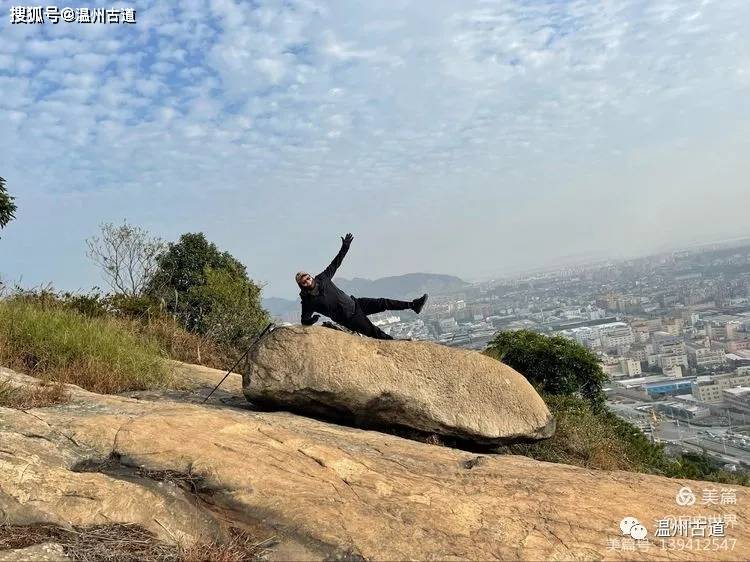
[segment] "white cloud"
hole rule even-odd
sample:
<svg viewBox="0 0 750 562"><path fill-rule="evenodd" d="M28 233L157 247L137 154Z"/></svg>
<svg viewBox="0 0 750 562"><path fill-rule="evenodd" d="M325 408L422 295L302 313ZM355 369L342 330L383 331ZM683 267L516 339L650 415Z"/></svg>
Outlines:
<svg viewBox="0 0 750 562"><path fill-rule="evenodd" d="M554 200L554 210L606 228L610 186L589 184L590 170L608 162L614 177L630 177L627 200L617 205L629 220L651 199L652 177L684 182L684 175L655 165L630 176L627 166L643 154L660 154L664 164L689 151L686 169L699 166L715 146L726 146L749 116L750 51L742 24L750 19L750 4L737 0L714 3L689 0L446 2L393 1L385 5L331 1L249 2L184 0L176 4L138 1L136 26L12 26L3 18L0 29L0 150L7 160L1 172L24 197L87 196L104 216L89 217L85 208L57 218L62 228L72 219L93 229L100 220L149 217L163 205L162 235L203 228L253 262L274 293L287 267L275 257L294 254L301 242L314 260L325 260L329 247L317 249L314 238L359 225L373 238L358 272L368 276L417 268L439 270L460 262L459 274L471 275L471 261L461 262L461 243L492 247L491 238L507 233L507 225L543 232L551 222L558 231L565 226L539 210ZM550 251L541 238L506 250L500 261L516 264L543 260ZM411 265L405 238L429 232L431 243L422 263ZM272 232L268 253L246 248L239 240L264 239ZM686 200L681 222L700 216L706 208ZM735 193L730 173L713 192ZM391 242L398 251L374 250L374 246ZM591 213L572 204L593 200ZM41 239L35 248L42 262L46 243ZM7 251L14 237L11 228L2 243ZM675 243L686 236L687 227L672 234ZM589 198L592 189L602 189L602 197ZM686 191L695 198L697 184Z"/></svg>

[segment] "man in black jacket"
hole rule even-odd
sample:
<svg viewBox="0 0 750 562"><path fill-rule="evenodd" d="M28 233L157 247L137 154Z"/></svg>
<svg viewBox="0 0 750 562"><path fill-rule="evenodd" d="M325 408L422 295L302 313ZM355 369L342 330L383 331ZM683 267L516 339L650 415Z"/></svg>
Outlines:
<svg viewBox="0 0 750 562"><path fill-rule="evenodd" d="M369 321L368 315L390 310L411 310L420 313L428 297L427 293L412 301L403 301L381 298L357 298L347 295L334 284L332 279L347 253L353 238L350 232L342 239L341 249L328 267L322 272L314 277L305 272L296 273L296 281L301 290L300 295L302 303L301 324L311 325L317 322L320 317L316 312L327 316L339 324L351 330L376 339L394 339Z"/></svg>

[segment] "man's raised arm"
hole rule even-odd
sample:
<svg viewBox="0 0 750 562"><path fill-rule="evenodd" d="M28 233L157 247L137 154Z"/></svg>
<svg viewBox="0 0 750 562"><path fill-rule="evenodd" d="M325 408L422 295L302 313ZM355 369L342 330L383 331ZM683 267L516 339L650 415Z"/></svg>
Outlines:
<svg viewBox="0 0 750 562"><path fill-rule="evenodd" d="M344 258L349 249L351 243L353 239L353 235L349 233L344 237L342 237L342 245L340 250L331 263L331 264L320 274L329 278L333 277L343 261Z"/></svg>

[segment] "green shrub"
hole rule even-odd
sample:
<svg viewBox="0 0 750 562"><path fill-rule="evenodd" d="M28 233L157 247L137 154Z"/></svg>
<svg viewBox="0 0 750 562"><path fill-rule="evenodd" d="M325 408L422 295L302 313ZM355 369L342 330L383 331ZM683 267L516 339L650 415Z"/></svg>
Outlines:
<svg viewBox="0 0 750 562"><path fill-rule="evenodd" d="M59 305L66 306L88 317L102 317L109 314L109 308L105 297L96 292L85 294L78 294L66 293L59 298Z"/></svg>
<svg viewBox="0 0 750 562"><path fill-rule="evenodd" d="M88 317L100 317L110 315L128 318L145 319L159 316L161 312L157 301L147 296L136 296L119 293L103 295L96 290L84 294L67 292L62 294L57 294L48 290L51 300L50 304L62 306L72 309Z"/></svg>
<svg viewBox="0 0 750 562"><path fill-rule="evenodd" d="M121 293L115 293L104 298L105 305L111 313L119 316L143 320L147 320L158 317L163 313L159 306L158 301L148 296L142 295L133 296Z"/></svg>
<svg viewBox="0 0 750 562"><path fill-rule="evenodd" d="M260 302L261 288L248 277L245 266L226 251L222 252L201 233L182 234L178 242L169 244L168 249L157 258L158 265L145 293L158 302L162 302L166 308L188 331L207 336L224 345L244 347L251 338L258 333L270 319Z"/></svg>
<svg viewBox="0 0 750 562"><path fill-rule="evenodd" d="M0 301L0 363L35 376L57 381L73 383L92 391L108 393L156 387L169 384L169 372L156 343L116 319L108 317L88 317L68 307L60 305L60 301L45 294L35 297L21 296Z"/></svg>
<svg viewBox="0 0 750 562"><path fill-rule="evenodd" d="M484 353L499 360L520 372L542 393L551 395L580 396L588 400L594 409L599 410L604 406L605 396L602 389L607 377L603 371L596 356L580 344L559 336L550 337L526 330L500 332L489 344Z"/></svg>
<svg viewBox="0 0 750 562"><path fill-rule="evenodd" d="M236 277L226 270L206 268L204 284L193 287L186 294L189 300L201 313L196 319L196 331L216 341L229 345L243 347L247 345L252 337L259 332L268 321L268 316L260 306L260 288L245 279Z"/></svg>
<svg viewBox="0 0 750 562"><path fill-rule="evenodd" d="M102 295L96 289L87 294L59 293L48 287L40 289L22 291L17 289L11 297L13 301L22 301L45 309L72 310L86 317L108 319L118 324L122 330L135 334L157 345L162 356L179 361L203 365L221 370L229 368L244 351L244 347L240 344L235 346L217 341L213 334L202 334L189 332L170 314L163 310L150 297L119 294ZM253 324L244 322L244 326L252 328Z"/></svg>

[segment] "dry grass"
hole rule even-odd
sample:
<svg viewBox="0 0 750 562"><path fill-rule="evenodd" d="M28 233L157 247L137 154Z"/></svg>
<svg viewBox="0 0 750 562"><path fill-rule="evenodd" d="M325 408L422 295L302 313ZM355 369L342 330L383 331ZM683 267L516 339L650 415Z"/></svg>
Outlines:
<svg viewBox="0 0 750 562"><path fill-rule="evenodd" d="M124 562L137 562L149 560L157 561L179 561L178 549L170 544L157 540L153 534L138 526L125 524L115 524L81 528L74 527L68 530L52 525L16 526L11 525L0 527L0 549L12 549L23 548L45 542L54 542L62 545L67 556L72 559L86 562L101 561Z"/></svg>
<svg viewBox="0 0 750 562"><path fill-rule="evenodd" d="M0 526L0 550L25 548L37 544L48 542L61 543L67 557L80 562L197 562L201 561L234 562L262 560L268 549L268 541L259 542L240 530L232 529L227 540L220 542L201 542L183 547L159 540L156 536L139 526L130 524L117 524L101 525L87 528L75 527L66 529L53 525L44 524L27 526L5 525Z"/></svg>
<svg viewBox="0 0 750 562"><path fill-rule="evenodd" d="M187 472L181 472L170 470L152 470L142 467L132 467L123 465L120 455L112 452L107 459L88 459L74 465L72 470L76 472L83 472L109 474L116 474L121 468L125 467L132 471L132 474L140 478L144 478L158 482L168 482L177 486L196 497L205 489L204 478L199 474L193 472L189 467Z"/></svg>
<svg viewBox="0 0 750 562"><path fill-rule="evenodd" d="M134 329L158 344L163 354L174 360L201 365L221 370L227 369L236 361L239 352L212 340L204 336L186 331L172 317L162 317L145 321L141 320L129 320Z"/></svg>
<svg viewBox="0 0 750 562"><path fill-rule="evenodd" d="M0 380L0 406L9 408L22 409L40 408L68 402L70 398L69 394L64 385L56 382L51 382L41 381L37 384L33 385L16 385L7 379L5 380Z"/></svg>
<svg viewBox="0 0 750 562"><path fill-rule="evenodd" d="M19 299L0 300L0 364L43 379L76 384L88 390L101 393L114 393L129 390L141 390L169 385L170 373L157 343L130 329L127 324L115 318L101 317L93 318L64 307Z"/></svg>
<svg viewBox="0 0 750 562"><path fill-rule="evenodd" d="M207 561L218 562L234 562L258 560L263 560L272 543L273 539L268 539L259 543L253 536L237 529L231 529L229 538L221 543L213 542L198 542L181 549L179 559L184 562L203 562Z"/></svg>
<svg viewBox="0 0 750 562"><path fill-rule="evenodd" d="M668 462L661 449L651 444L640 431L606 412L595 413L584 400L572 397L544 395L545 400L557 422L555 434L549 439L529 444L517 444L500 448L498 452L523 455L549 462L569 464L593 469L610 470L623 470L641 472L659 472L668 469Z"/></svg>

